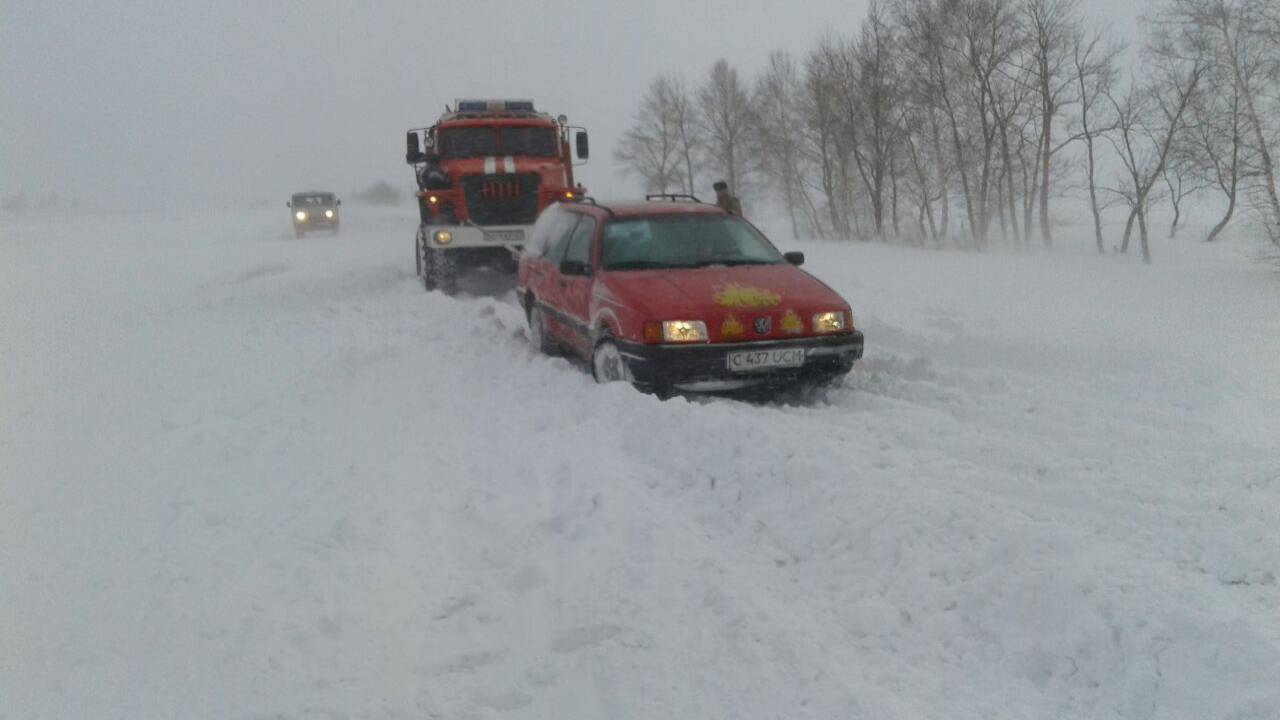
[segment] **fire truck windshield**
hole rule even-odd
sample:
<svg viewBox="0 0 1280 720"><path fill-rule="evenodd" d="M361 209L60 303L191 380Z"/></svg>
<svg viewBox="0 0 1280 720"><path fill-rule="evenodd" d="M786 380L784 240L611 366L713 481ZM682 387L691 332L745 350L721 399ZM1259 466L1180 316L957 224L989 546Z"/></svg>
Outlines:
<svg viewBox="0 0 1280 720"><path fill-rule="evenodd" d="M458 128L440 131L441 155L446 158L460 158L477 156L494 155L498 154L497 147L497 134L493 128L476 127L478 128Z"/></svg>
<svg viewBox="0 0 1280 720"><path fill-rule="evenodd" d="M494 155L553 157L558 156L557 135L553 129L544 127L509 127L501 129L500 134L493 128L473 127L440 130L441 155L446 158L459 158Z"/></svg>
<svg viewBox="0 0 1280 720"><path fill-rule="evenodd" d="M513 155L551 157L558 155L555 131L549 128L541 127L508 127L502 129L501 134L502 153L506 155Z"/></svg>

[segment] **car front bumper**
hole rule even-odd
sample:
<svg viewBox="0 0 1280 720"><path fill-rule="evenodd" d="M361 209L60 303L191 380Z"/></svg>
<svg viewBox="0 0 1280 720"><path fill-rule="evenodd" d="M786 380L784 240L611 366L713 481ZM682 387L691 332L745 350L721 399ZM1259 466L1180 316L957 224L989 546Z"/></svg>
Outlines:
<svg viewBox="0 0 1280 720"><path fill-rule="evenodd" d="M339 225L339 217L336 213L332 218L328 218L322 215L316 216L309 215L305 220L299 220L295 217L293 220L294 226L306 229L326 228L331 228Z"/></svg>
<svg viewBox="0 0 1280 720"><path fill-rule="evenodd" d="M864 335L856 330L852 333L829 336L768 341L687 345L648 345L620 341L619 349L637 385L653 388L670 388L695 392L720 392L760 386L784 386L802 382L820 382L836 378L849 372L854 362L862 357L864 348ZM728 353L743 350L774 350L787 348L805 348L805 362L800 367L759 369L743 372L729 370Z"/></svg>

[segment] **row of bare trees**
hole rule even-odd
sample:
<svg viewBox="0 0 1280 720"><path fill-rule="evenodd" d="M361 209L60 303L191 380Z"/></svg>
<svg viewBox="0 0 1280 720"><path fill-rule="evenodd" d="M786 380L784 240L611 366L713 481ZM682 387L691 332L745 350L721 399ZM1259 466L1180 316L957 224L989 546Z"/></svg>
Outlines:
<svg viewBox="0 0 1280 720"><path fill-rule="evenodd" d="M1053 245L1056 207L1088 207L1098 252L1106 252L1103 211L1118 206L1127 212L1123 235L1110 245L1126 252L1135 236L1145 260L1150 258L1151 206L1168 202L1177 233L1188 197L1217 198L1224 214L1207 237L1213 241L1235 219L1246 214L1280 245L1280 211L1274 155L1280 147L1280 4L1272 0L1162 0L1145 18L1141 47L1130 48L1082 12L1080 0L873 0L859 32L849 37L829 35L802 56L776 50L755 78L744 79L728 61L718 60L699 84L672 73L654 79L644 94L632 125L615 152L616 158L652 192L690 191L721 177L751 199L783 205L795 236L898 239L904 242L971 247Z"/></svg>

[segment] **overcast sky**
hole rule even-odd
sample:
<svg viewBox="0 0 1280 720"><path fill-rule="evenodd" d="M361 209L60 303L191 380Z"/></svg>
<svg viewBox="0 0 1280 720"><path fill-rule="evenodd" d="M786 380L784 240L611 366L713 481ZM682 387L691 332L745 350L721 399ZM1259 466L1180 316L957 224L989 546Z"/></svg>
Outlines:
<svg viewBox="0 0 1280 720"><path fill-rule="evenodd" d="M804 52L826 31L855 31L865 11L866 0L796 0L764 3L745 0L555 0L380 1L365 7L339 2L47 2L0 0L0 195L57 193L84 206L134 207L178 204L194 197L215 204L284 198L295 189L328 188L344 193L384 179L410 189L413 177L403 162L403 130L431 123L455 97L533 97L540 108L590 129L594 157L578 177L598 195L616 197L638 190L618 175L609 155L648 81L659 72L678 71L698 80L721 55L748 74L760 67L774 47ZM1085 0L1087 7L1128 36L1145 1Z"/></svg>

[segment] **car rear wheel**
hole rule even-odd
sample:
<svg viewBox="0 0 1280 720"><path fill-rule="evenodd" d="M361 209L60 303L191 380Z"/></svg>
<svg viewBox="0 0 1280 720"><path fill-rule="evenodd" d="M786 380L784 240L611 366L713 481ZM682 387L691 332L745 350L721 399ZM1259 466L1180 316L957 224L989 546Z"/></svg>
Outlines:
<svg viewBox="0 0 1280 720"><path fill-rule="evenodd" d="M528 336L531 344L538 352L548 355L556 355L556 345L547 332L545 316L541 309L535 305L528 312L528 321L529 329Z"/></svg>
<svg viewBox="0 0 1280 720"><path fill-rule="evenodd" d="M622 382L632 382L633 378L625 361L615 343L608 339L599 343L593 352L592 363L593 376L597 383Z"/></svg>

